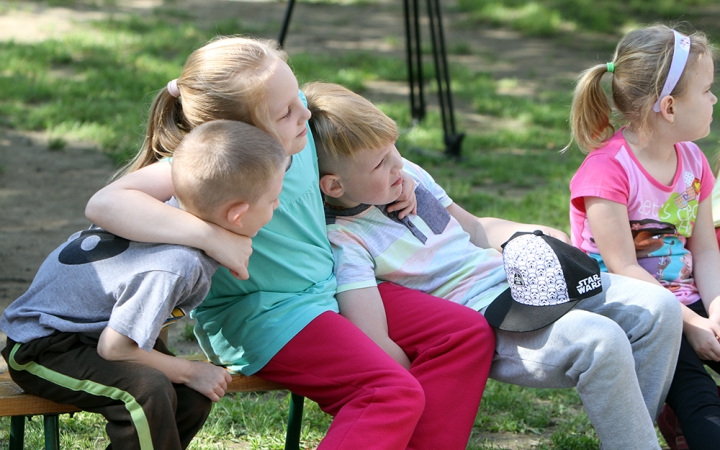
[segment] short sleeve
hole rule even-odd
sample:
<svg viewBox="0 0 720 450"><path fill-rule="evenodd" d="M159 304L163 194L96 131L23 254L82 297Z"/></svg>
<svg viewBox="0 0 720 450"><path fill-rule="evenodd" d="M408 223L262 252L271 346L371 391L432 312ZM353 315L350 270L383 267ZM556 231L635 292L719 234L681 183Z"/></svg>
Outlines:
<svg viewBox="0 0 720 450"><path fill-rule="evenodd" d="M627 205L629 193L629 183L627 173L619 160L607 153L596 150L587 157L571 180L570 185L570 199L573 206L580 212L585 212L584 197L596 197Z"/></svg>
<svg viewBox="0 0 720 450"><path fill-rule="evenodd" d="M716 179L712 169L707 159L703 153L698 149L701 155L702 161L702 176L700 194L699 200L702 202L705 198L711 196L716 182Z"/></svg>
<svg viewBox="0 0 720 450"><path fill-rule="evenodd" d="M360 237L343 227L333 225L332 229L328 229L328 238L331 244L335 262L335 273L337 281L337 293L356 289L377 286L374 270L374 261L364 242Z"/></svg>
<svg viewBox="0 0 720 450"><path fill-rule="evenodd" d="M136 342L141 349L149 352L153 347L161 330L175 308L180 307L187 313L201 303L210 288L211 277L218 264L208 258L198 258L187 256L186 271L176 271L154 270L137 273L117 288L115 305L108 322L109 327Z"/></svg>
<svg viewBox="0 0 720 450"><path fill-rule="evenodd" d="M436 183L432 176L426 171L416 164L403 158L404 164L403 170L413 177L416 183L423 186L445 207L447 207L453 203L452 199L448 195L444 189L440 185Z"/></svg>

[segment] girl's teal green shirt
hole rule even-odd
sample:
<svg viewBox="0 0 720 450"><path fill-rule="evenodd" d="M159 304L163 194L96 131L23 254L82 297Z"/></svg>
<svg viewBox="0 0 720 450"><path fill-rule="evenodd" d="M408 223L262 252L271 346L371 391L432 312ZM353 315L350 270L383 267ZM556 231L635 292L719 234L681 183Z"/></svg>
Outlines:
<svg viewBox="0 0 720 450"><path fill-rule="evenodd" d="M285 176L279 206L270 222L253 238L248 280L237 280L224 268L220 268L213 277L211 290L205 300L191 315L197 320L195 331L201 346L212 362L249 375L258 371L288 342L317 316L327 311L339 312L335 298L336 282L333 273L333 256L326 234L323 205L318 183L319 175L316 150L309 127L305 149L293 156L293 162ZM301 98L306 105L305 96L300 92Z"/></svg>

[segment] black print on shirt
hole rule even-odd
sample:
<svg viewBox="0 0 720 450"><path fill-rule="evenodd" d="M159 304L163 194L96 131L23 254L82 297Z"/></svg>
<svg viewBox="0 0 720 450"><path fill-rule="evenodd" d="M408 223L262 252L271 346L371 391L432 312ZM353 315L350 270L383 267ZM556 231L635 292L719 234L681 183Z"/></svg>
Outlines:
<svg viewBox="0 0 720 450"><path fill-rule="evenodd" d="M75 265L86 264L115 257L127 250L130 244L129 240L114 235L104 230L86 230L81 233L79 237L70 242L60 253L58 257L58 261L63 264L70 265Z"/></svg>

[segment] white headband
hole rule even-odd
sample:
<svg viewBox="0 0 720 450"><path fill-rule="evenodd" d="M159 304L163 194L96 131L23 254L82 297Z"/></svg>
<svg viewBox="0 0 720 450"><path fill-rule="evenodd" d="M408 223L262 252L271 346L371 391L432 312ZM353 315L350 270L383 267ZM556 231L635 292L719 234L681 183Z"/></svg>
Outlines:
<svg viewBox="0 0 720 450"><path fill-rule="evenodd" d="M691 42L689 37L685 36L674 30L673 30L675 42L673 56L668 75L660 95L653 107L654 112L660 112L661 108L660 103L663 98L671 93L677 84L685 68L689 54Z"/></svg>
<svg viewBox="0 0 720 450"><path fill-rule="evenodd" d="M180 92L178 87L177 84L177 79L174 79L167 83L167 89L169 94L174 97L177 98L180 96Z"/></svg>

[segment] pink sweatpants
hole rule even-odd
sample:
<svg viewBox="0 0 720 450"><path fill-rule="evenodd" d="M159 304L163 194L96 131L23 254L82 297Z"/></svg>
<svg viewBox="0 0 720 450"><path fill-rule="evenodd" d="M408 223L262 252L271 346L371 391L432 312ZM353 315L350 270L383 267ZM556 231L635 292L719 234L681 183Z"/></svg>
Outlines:
<svg viewBox="0 0 720 450"><path fill-rule="evenodd" d="M337 313L324 313L314 320L294 338L257 374L261 377L279 382L294 392L317 402L322 410L335 417L319 449L399 450L404 449L465 450L488 376L494 352L494 334L482 315L466 307L413 290L383 282L379 287L386 311L390 337L405 351L412 363L409 372L401 367L354 325Z"/></svg>

